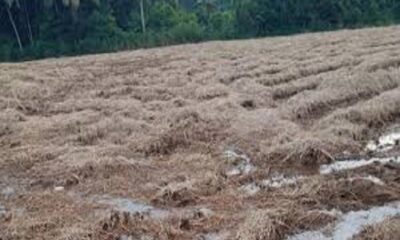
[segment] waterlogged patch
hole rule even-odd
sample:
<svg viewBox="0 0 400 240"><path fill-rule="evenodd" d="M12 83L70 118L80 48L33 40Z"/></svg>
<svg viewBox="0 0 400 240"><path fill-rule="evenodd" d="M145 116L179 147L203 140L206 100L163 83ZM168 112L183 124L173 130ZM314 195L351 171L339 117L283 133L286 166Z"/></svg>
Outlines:
<svg viewBox="0 0 400 240"><path fill-rule="evenodd" d="M213 210L206 208L201 208L197 209L194 209L195 218L196 217L205 218L209 218L215 215L215 212Z"/></svg>
<svg viewBox="0 0 400 240"><path fill-rule="evenodd" d="M54 188L54 191L59 192L63 191L66 189L62 186L58 186Z"/></svg>
<svg viewBox="0 0 400 240"><path fill-rule="evenodd" d="M394 146L399 145L400 141L400 132L394 132L396 133L391 133L387 135L385 135L381 137L376 141L371 141L367 144L366 148L368 151L377 152L384 152L389 150L393 148Z"/></svg>
<svg viewBox="0 0 400 240"><path fill-rule="evenodd" d="M391 163L399 163L400 165L400 157L398 156L399 157L385 158L375 158L367 160L361 159L363 160L356 160L340 161L327 165L322 165L320 168L320 174L329 174L346 170L354 169L369 165L376 163L386 164Z"/></svg>
<svg viewBox="0 0 400 240"><path fill-rule="evenodd" d="M211 233L203 234L197 237L197 240L224 240L228 239L229 234L226 232L219 232L217 233Z"/></svg>
<svg viewBox="0 0 400 240"><path fill-rule="evenodd" d="M396 202L380 207L375 207L368 210L365 210L353 212L353 211L342 215L337 222L333 225L328 226L318 231L312 231L306 232L291 236L286 239L291 240L346 240L351 239L362 231L365 226L376 224L383 222L385 219L397 216L400 216L400 202Z"/></svg>
<svg viewBox="0 0 400 240"><path fill-rule="evenodd" d="M317 212L322 214L331 216L336 217L341 216L343 214L340 210L334 209L330 210L316 210Z"/></svg>
<svg viewBox="0 0 400 240"><path fill-rule="evenodd" d="M1 190L1 196L2 194L5 198L9 198L12 197L15 193L15 189L9 186L6 187Z"/></svg>
<svg viewBox="0 0 400 240"><path fill-rule="evenodd" d="M382 186L386 184L380 179L374 176L370 175L369 176L363 177L357 177L349 178L350 181L361 180L371 181L372 182L378 185L382 185Z"/></svg>
<svg viewBox="0 0 400 240"><path fill-rule="evenodd" d="M282 175L277 175L279 176L275 176L270 179L269 179L262 181L261 185L267 188L278 188L282 187L296 184L299 180L303 178L304 177L291 176L293 177L286 177Z"/></svg>
<svg viewBox="0 0 400 240"><path fill-rule="evenodd" d="M7 213L5 206L4 207L1 203L0 206L0 217L1 217Z"/></svg>
<svg viewBox="0 0 400 240"><path fill-rule="evenodd" d="M119 239L122 240L133 240L133 237L128 235L121 235Z"/></svg>
<svg viewBox="0 0 400 240"><path fill-rule="evenodd" d="M167 210L160 209L155 207L126 198L116 198L108 196L103 196L99 197L95 197L94 201L101 204L105 204L110 206L114 209L118 211L131 213L132 214L142 214L150 216L150 217L158 219L167 217L169 213Z"/></svg>
<svg viewBox="0 0 400 240"><path fill-rule="evenodd" d="M255 170L255 167L252 165L251 160L246 154L239 154L232 150L228 150L224 152L224 156L231 162L235 165L225 173L227 174L225 175L229 176L246 175L250 173Z"/></svg>
<svg viewBox="0 0 400 240"><path fill-rule="evenodd" d="M274 188L279 188L287 186L295 185L298 181L304 178L305 177L300 176L300 177L296 176L286 177L282 175L278 175L268 179L264 180L258 183L255 182L242 186L241 189L243 191L248 195L254 195L263 189Z"/></svg>
<svg viewBox="0 0 400 240"><path fill-rule="evenodd" d="M139 237L135 237L128 235L124 235L126 234L122 235L118 238L121 240L154 240L154 238L153 237L144 235L145 236L141 236L138 238Z"/></svg>
<svg viewBox="0 0 400 240"><path fill-rule="evenodd" d="M252 183L245 185L240 188L240 190L246 193L246 194L251 196L257 194L262 188L256 183Z"/></svg>

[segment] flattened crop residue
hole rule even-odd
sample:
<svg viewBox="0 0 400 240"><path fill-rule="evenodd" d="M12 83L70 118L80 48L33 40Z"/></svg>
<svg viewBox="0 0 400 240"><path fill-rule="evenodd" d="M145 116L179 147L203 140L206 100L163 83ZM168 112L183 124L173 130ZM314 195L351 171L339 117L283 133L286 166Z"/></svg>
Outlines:
<svg viewBox="0 0 400 240"><path fill-rule="evenodd" d="M352 211L342 215L336 223L332 226L328 226L323 229L316 231L311 231L302 233L295 235L289 237L288 240L346 240L351 239L359 233L361 232L364 227L371 225L380 223L389 218L393 217L400 216L400 202L396 202L380 207L374 207L368 210Z"/></svg>

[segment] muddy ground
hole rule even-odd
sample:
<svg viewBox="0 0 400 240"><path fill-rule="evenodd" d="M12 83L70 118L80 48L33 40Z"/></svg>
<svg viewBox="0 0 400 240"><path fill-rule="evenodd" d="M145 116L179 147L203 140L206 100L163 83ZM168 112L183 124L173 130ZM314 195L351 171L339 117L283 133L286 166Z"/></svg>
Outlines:
<svg viewBox="0 0 400 240"><path fill-rule="evenodd" d="M107 54L0 65L0 240L41 239L73 240L77 239L132 240L140 239L213 240L235 239L240 240L317 239L392 239L398 235L400 200L400 27L390 27L320 33L242 41L216 42ZM342 235L351 219L361 225L349 235Z"/></svg>

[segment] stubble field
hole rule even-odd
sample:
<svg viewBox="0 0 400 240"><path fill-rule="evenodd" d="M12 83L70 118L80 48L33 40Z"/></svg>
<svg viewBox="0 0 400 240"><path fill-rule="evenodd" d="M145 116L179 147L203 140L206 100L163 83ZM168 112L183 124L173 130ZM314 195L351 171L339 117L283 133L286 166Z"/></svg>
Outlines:
<svg viewBox="0 0 400 240"><path fill-rule="evenodd" d="M0 65L0 240L26 239L73 240L77 239L124 240L189 240L205 240L354 239L400 239L400 27L393 26L241 41L215 42L136 51Z"/></svg>

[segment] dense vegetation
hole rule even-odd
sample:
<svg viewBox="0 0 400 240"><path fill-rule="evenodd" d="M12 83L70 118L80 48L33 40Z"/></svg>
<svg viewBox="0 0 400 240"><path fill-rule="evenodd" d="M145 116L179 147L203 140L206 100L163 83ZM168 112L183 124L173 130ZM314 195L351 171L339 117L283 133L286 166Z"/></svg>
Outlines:
<svg viewBox="0 0 400 240"><path fill-rule="evenodd" d="M4 61L29 59L87 53L102 52L143 47L148 47L206 40L253 37L300 32L396 23L400 21L400 1L396 0L233 0L0 0L0 60Z"/></svg>

